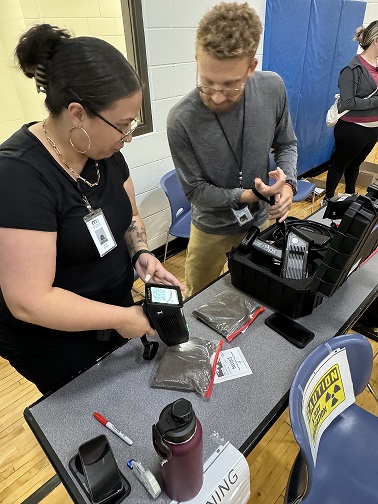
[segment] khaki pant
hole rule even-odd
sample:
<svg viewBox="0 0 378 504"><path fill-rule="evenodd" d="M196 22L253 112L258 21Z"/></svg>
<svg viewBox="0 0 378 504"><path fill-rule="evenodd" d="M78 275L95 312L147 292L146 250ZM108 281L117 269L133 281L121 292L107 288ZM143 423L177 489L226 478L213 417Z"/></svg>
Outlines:
<svg viewBox="0 0 378 504"><path fill-rule="evenodd" d="M245 233L224 236L222 235L209 234L199 230L191 223L190 237L187 252L185 271L186 293L186 297L191 296L207 286L213 281L218 278L222 271L227 260L226 254L233 247L238 246ZM260 230L265 229L268 225L268 221L260 226Z"/></svg>

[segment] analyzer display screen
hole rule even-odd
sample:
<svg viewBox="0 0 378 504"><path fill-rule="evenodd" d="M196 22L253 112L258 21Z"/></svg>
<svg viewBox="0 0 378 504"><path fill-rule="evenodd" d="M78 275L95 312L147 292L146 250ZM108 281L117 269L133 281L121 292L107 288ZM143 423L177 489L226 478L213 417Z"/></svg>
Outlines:
<svg viewBox="0 0 378 504"><path fill-rule="evenodd" d="M179 305L179 300L177 291L175 289L171 289L164 287L151 287L151 302L156 303L162 303L166 304Z"/></svg>

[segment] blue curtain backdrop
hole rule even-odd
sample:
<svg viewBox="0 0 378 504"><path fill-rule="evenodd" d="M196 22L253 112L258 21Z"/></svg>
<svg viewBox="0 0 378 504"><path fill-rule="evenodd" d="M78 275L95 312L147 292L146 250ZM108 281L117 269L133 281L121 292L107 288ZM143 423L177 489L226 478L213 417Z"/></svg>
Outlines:
<svg viewBox="0 0 378 504"><path fill-rule="evenodd" d="M358 44L352 41L355 29L363 23L366 6L366 2L358 0L267 0L262 70L271 70L277 72L284 80L288 94L290 112L298 139L298 174L302 174L330 160L334 145L333 129L327 128L325 121L326 112L334 100L334 96L338 91L337 83L339 72L352 58L357 52Z"/></svg>

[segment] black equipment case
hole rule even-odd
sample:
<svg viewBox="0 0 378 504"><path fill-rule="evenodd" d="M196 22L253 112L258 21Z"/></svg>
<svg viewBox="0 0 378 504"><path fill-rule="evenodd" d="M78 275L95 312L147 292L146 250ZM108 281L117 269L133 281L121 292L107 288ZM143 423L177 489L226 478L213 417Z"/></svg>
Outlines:
<svg viewBox="0 0 378 504"><path fill-rule="evenodd" d="M242 246L232 250L228 256L228 263L232 284L243 291L275 309L293 318L309 315L322 301L323 297L332 295L335 291L358 266L368 257L378 244L378 208L372 200L363 196L353 196L354 200L346 210L338 227L333 228L320 223L292 218L286 219L287 229L295 228L304 233L316 233L318 238L324 236L323 244L310 243L306 267L308 276L298 279L281 277L284 248L284 238L277 224L268 228L258 236L260 247L254 246L246 250Z"/></svg>

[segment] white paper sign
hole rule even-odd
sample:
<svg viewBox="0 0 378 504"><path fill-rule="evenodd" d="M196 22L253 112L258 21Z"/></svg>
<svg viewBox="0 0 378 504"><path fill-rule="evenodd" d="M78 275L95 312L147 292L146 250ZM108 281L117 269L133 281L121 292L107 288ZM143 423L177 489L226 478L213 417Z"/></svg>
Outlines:
<svg viewBox="0 0 378 504"><path fill-rule="evenodd" d="M237 378L253 374L239 346L235 348L227 349L220 352L219 358L216 369L216 373L214 383L218 383Z"/></svg>
<svg viewBox="0 0 378 504"><path fill-rule="evenodd" d="M250 472L247 459L231 444L227 441L225 445L220 446L204 464L204 479L202 487L198 495L190 500L185 502L185 504L248 504L250 497ZM178 501L171 501L171 504L178 504Z"/></svg>
<svg viewBox="0 0 378 504"><path fill-rule="evenodd" d="M333 420L349 406L355 402L354 392L346 350L343 348L332 351L318 366L308 381L303 393L302 412L305 423L312 454L315 466L319 443L322 435L325 430Z"/></svg>

